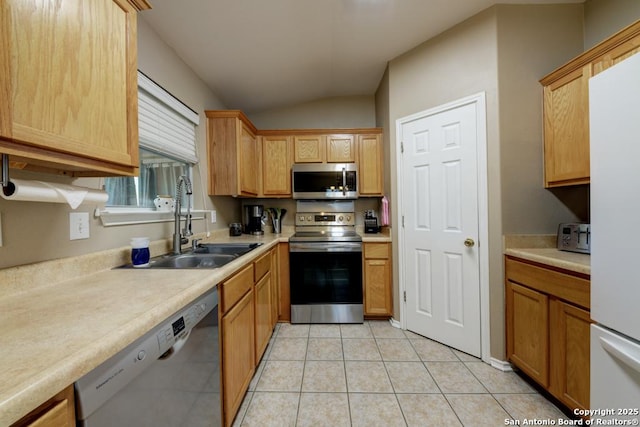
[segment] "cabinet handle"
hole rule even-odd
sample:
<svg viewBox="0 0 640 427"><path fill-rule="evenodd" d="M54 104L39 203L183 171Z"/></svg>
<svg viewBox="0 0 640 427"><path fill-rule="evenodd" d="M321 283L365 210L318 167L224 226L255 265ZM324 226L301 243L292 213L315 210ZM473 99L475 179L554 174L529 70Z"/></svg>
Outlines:
<svg viewBox="0 0 640 427"><path fill-rule="evenodd" d="M636 355L631 354L626 350L617 345L602 337L599 337L599 339L603 348L614 357L624 363L631 368L640 373L640 359L637 358Z"/></svg>

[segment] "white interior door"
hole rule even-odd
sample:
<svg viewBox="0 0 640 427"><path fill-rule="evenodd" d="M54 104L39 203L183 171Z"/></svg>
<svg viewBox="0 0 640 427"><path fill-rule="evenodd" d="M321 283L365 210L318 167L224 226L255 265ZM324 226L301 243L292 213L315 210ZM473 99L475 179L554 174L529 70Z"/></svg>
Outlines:
<svg viewBox="0 0 640 427"><path fill-rule="evenodd" d="M402 124L401 132L403 147L401 165L402 184L403 246L405 302L406 325L408 329L478 357L481 357L480 276L478 249L478 221L477 104L468 103L457 107L429 113Z"/></svg>

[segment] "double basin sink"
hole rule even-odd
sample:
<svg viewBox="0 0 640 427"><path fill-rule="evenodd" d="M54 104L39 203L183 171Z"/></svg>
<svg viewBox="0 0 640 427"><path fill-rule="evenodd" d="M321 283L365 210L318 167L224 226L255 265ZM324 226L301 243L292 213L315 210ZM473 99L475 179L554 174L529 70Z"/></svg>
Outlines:
<svg viewBox="0 0 640 427"><path fill-rule="evenodd" d="M219 268L245 254L262 245L262 243L200 243L194 250L186 251L180 254L172 254L151 258L148 268L173 269L208 269Z"/></svg>

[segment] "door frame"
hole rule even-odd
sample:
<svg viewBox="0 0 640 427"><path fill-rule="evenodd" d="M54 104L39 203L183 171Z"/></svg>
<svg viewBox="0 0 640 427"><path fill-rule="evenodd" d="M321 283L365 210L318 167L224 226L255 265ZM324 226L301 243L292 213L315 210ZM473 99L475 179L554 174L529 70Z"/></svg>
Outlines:
<svg viewBox="0 0 640 427"><path fill-rule="evenodd" d="M399 224L398 243L399 286L400 308L400 325L402 329L407 330L405 311L407 306L402 297L406 289L405 278L404 227L402 226L403 188L402 174L403 168L402 137L402 129L404 124L449 110L471 104L476 104L477 158L478 214L479 239L477 243L479 259L480 313L480 324L481 357L484 362L491 363L490 349L489 258L488 206L487 157L486 92L481 92L476 94L425 110L411 115L396 119L396 192L398 200L396 211Z"/></svg>

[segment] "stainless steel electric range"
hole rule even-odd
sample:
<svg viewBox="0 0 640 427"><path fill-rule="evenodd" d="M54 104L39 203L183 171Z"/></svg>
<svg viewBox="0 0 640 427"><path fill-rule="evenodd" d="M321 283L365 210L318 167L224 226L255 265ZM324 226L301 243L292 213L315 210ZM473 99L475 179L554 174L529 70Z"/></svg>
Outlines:
<svg viewBox="0 0 640 427"><path fill-rule="evenodd" d="M355 231L355 206L353 200L322 201L298 200L295 221L295 234L289 239L290 267L291 323L363 323L362 247L362 239Z"/></svg>

